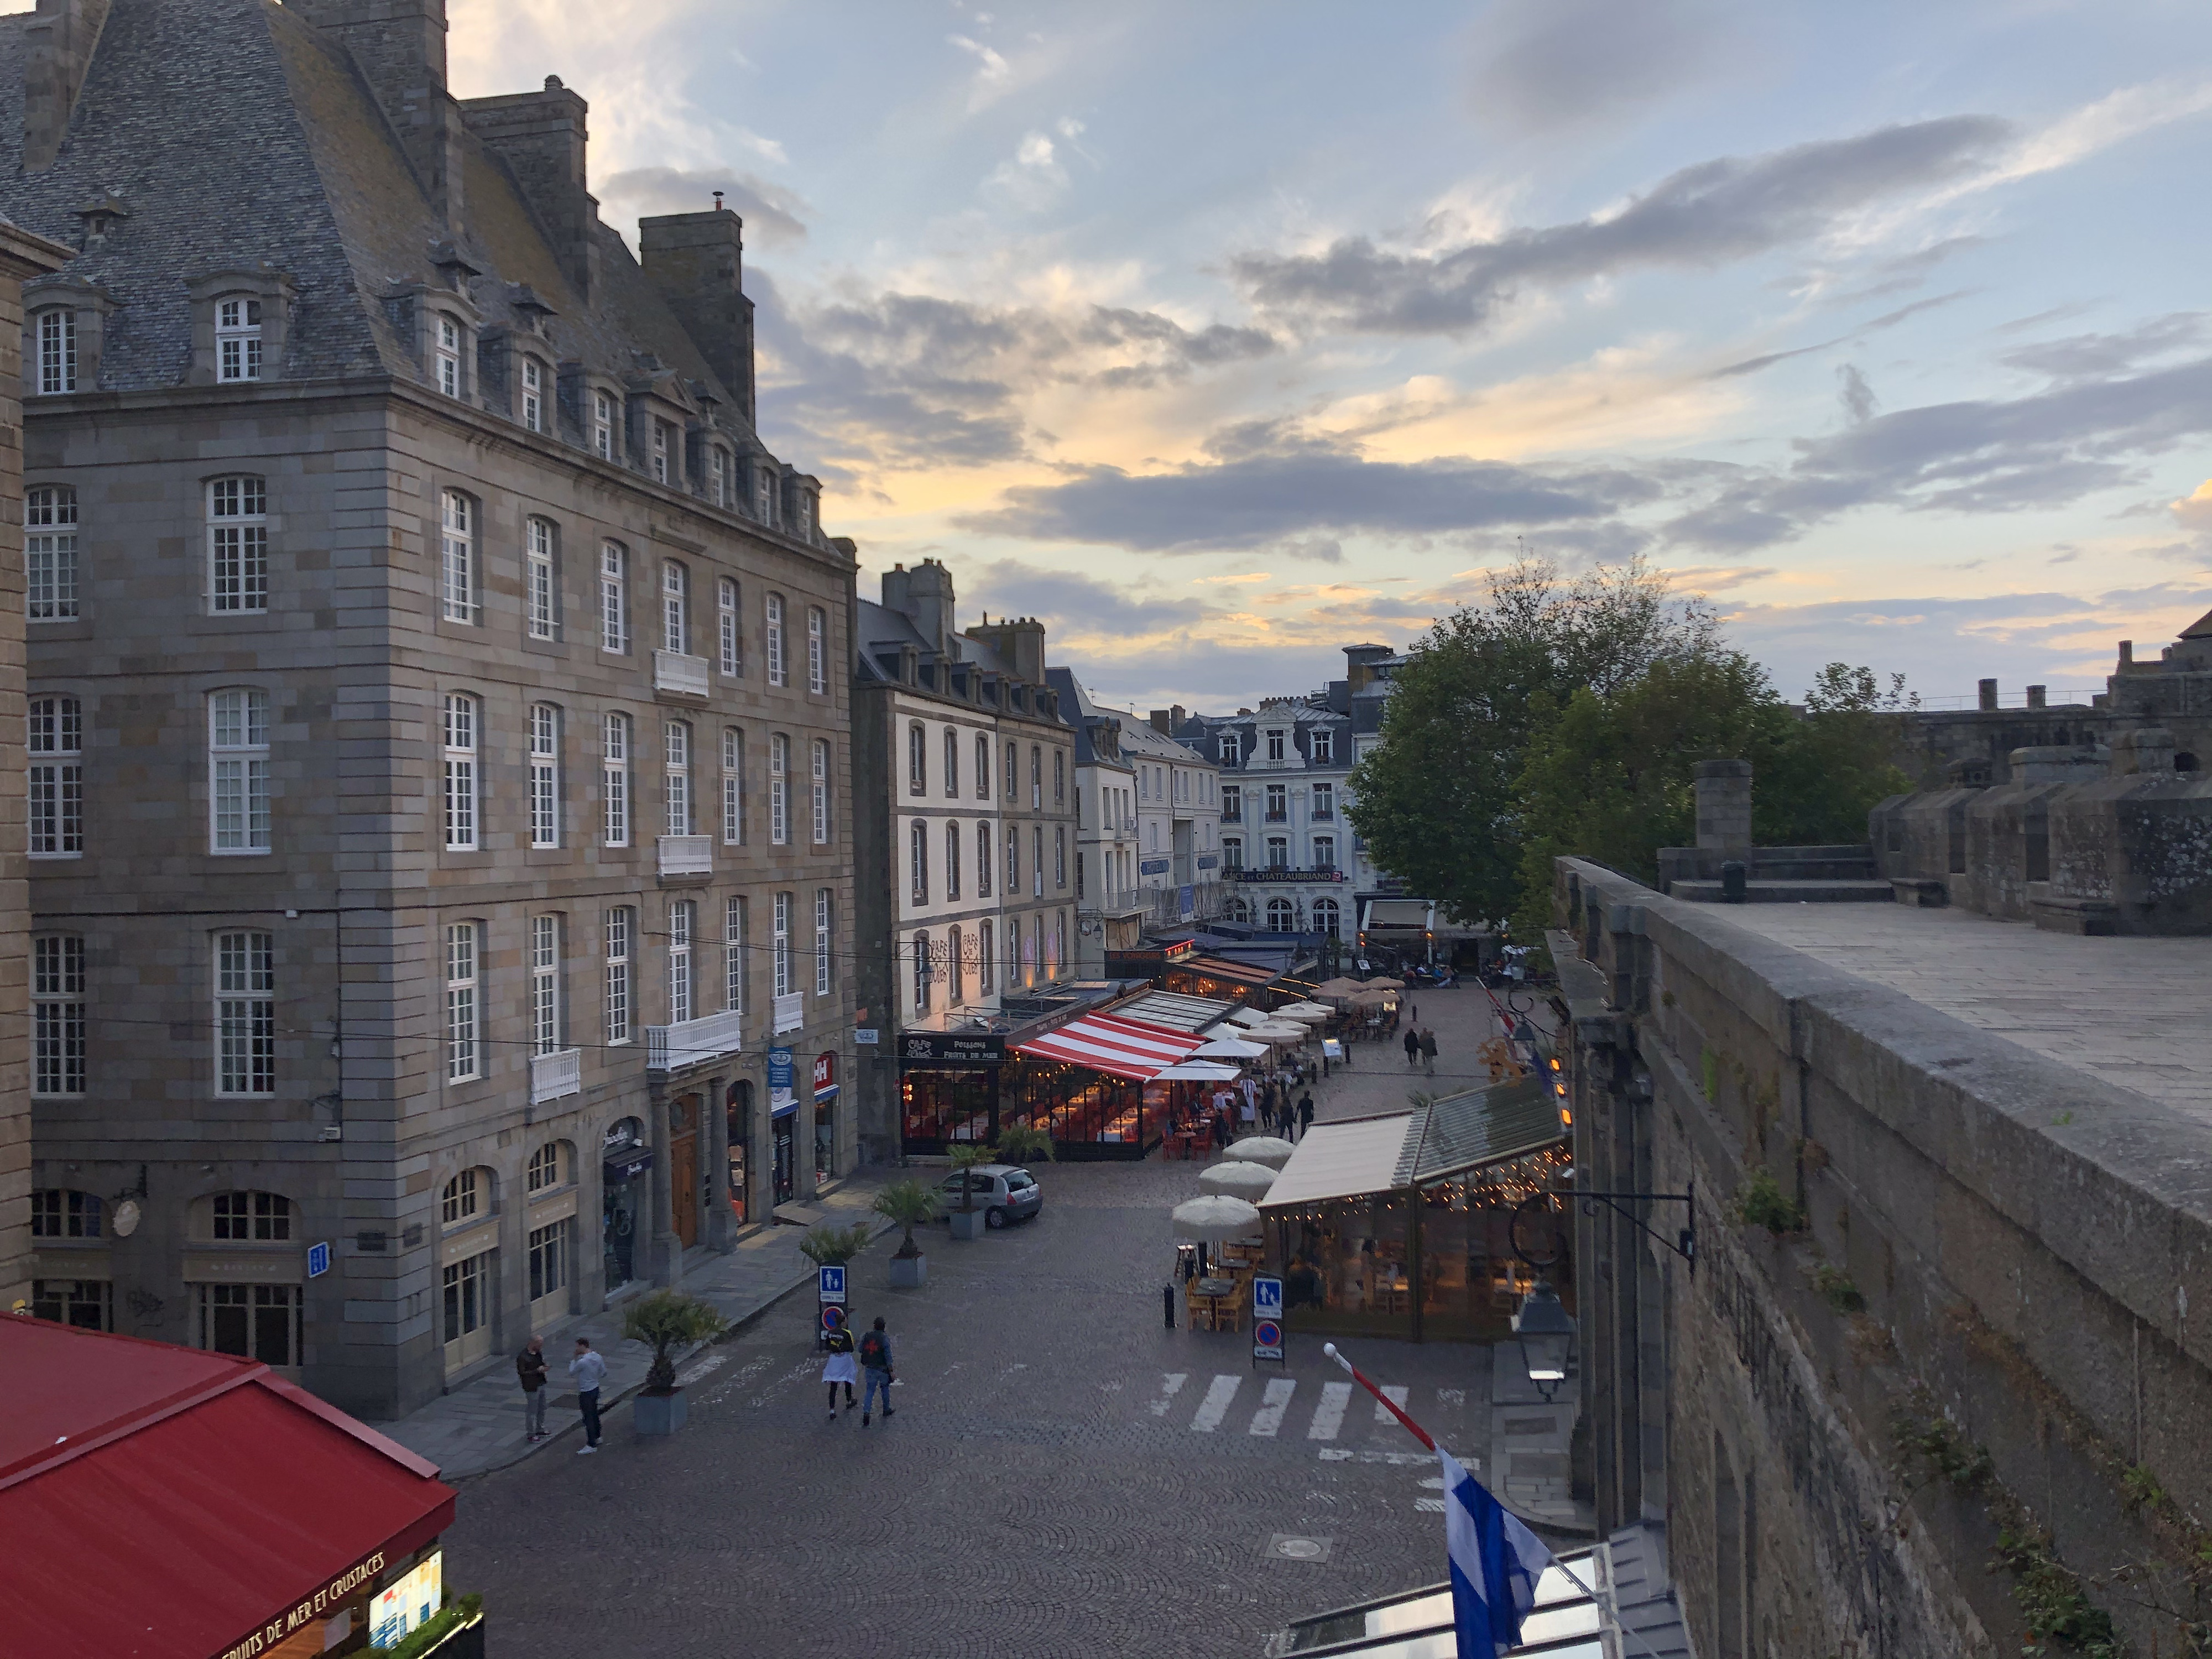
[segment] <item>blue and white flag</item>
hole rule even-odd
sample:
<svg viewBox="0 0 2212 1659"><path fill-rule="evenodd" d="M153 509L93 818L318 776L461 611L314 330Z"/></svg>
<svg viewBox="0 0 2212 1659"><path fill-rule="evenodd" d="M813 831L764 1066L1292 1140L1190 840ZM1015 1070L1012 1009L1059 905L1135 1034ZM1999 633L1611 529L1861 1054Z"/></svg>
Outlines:
<svg viewBox="0 0 2212 1659"><path fill-rule="evenodd" d="M1449 1454L1439 1448L1444 1490L1447 1541L1459 1659L1498 1659L1518 1644L1522 1626L1534 1604L1538 1580L1554 1560L1550 1550Z"/></svg>

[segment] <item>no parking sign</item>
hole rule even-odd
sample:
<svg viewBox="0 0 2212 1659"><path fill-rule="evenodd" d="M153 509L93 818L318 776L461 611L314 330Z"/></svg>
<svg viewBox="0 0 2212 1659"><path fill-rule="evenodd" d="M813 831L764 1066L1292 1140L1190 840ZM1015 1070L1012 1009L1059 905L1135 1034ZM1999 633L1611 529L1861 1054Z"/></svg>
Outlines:
<svg viewBox="0 0 2212 1659"><path fill-rule="evenodd" d="M1254 1364L1265 1358L1286 1364L1281 1316L1283 1307L1283 1285L1279 1278L1260 1277L1254 1279Z"/></svg>

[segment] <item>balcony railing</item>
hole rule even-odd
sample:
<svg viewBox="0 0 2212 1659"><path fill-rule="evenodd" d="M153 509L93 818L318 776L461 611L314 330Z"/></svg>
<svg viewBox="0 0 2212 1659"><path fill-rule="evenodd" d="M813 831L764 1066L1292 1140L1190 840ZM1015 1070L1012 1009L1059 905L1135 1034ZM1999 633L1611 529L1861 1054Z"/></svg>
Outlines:
<svg viewBox="0 0 2212 1659"><path fill-rule="evenodd" d="M793 992L775 997L773 1000L773 1034L778 1035L803 1028L805 1022L804 992Z"/></svg>
<svg viewBox="0 0 2212 1659"><path fill-rule="evenodd" d="M711 665L708 658L658 648L653 651L653 683L655 691L706 697L709 693L711 683Z"/></svg>
<svg viewBox="0 0 2212 1659"><path fill-rule="evenodd" d="M1316 804L1311 808L1310 817L1316 821L1333 821L1335 816L1333 805Z"/></svg>
<svg viewBox="0 0 2212 1659"><path fill-rule="evenodd" d="M581 1092L581 1050L574 1048L531 1056L530 1064L530 1100L533 1107Z"/></svg>
<svg viewBox="0 0 2212 1659"><path fill-rule="evenodd" d="M1220 822L1226 823L1237 823L1243 821L1241 807L1224 805L1220 815Z"/></svg>
<svg viewBox="0 0 2212 1659"><path fill-rule="evenodd" d="M738 1012L726 1011L672 1024L645 1028L648 1071L667 1072L735 1054L742 1050L742 1017Z"/></svg>
<svg viewBox="0 0 2212 1659"><path fill-rule="evenodd" d="M659 872L661 877L712 875L712 837L705 835L665 835L658 839Z"/></svg>
<svg viewBox="0 0 2212 1659"><path fill-rule="evenodd" d="M1287 809L1269 808L1265 813L1265 821L1270 823L1287 823Z"/></svg>

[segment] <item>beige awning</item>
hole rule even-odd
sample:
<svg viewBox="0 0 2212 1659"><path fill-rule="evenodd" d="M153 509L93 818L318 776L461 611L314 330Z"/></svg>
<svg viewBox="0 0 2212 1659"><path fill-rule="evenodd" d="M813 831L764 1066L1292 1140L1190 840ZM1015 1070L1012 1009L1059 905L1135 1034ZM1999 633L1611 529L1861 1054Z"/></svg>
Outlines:
<svg viewBox="0 0 2212 1659"><path fill-rule="evenodd" d="M1263 1208L1273 1211L1326 1200L1390 1191L1399 1184L1399 1172L1409 1133L1419 1120L1419 1115L1409 1112L1374 1118L1314 1125L1307 1130L1267 1195Z"/></svg>

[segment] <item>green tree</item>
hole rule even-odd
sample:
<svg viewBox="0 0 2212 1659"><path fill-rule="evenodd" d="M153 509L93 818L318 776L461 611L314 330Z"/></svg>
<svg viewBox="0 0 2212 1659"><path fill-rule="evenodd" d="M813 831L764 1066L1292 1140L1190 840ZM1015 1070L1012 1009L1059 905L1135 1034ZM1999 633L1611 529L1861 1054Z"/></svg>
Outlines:
<svg viewBox="0 0 2212 1659"><path fill-rule="evenodd" d="M653 1291L626 1305L622 1335L652 1346L654 1353L644 1384L646 1393L661 1395L671 1392L675 1385L674 1348L717 1339L728 1329L727 1321L708 1302L672 1287Z"/></svg>
<svg viewBox="0 0 2212 1659"><path fill-rule="evenodd" d="M1705 656L1717 649L1716 615L1701 599L1675 597L1665 576L1636 560L1567 580L1549 562L1527 558L1493 579L1486 601L1439 620L1395 672L1378 744L1352 771L1349 817L1378 866L1438 900L1462 923L1505 917L1515 910L1525 835L1515 805L1529 740L1557 718L1579 688L1605 697L1662 659Z"/></svg>
<svg viewBox="0 0 2212 1659"><path fill-rule="evenodd" d="M929 1185L917 1179L908 1178L888 1184L878 1193L872 1206L874 1212L902 1228L903 1240L895 1255L901 1258L910 1258L922 1253L914 1237L914 1228L934 1219L939 1207L938 1194Z"/></svg>

